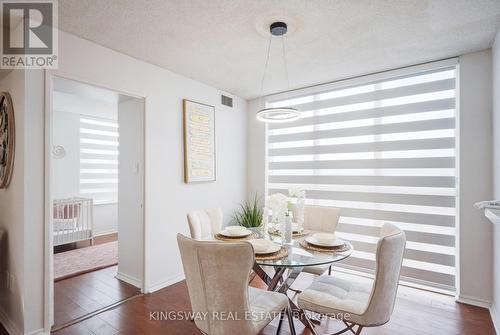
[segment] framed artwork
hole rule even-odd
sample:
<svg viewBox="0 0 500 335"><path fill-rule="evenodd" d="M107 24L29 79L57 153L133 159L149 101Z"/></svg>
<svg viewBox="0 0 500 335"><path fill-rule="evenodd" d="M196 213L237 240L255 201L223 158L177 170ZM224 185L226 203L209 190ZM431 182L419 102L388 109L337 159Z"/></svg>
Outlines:
<svg viewBox="0 0 500 335"><path fill-rule="evenodd" d="M216 165L215 142L215 108L216 107L183 99L183 106L184 144L184 179L185 183L200 182L216 181Z"/></svg>
<svg viewBox="0 0 500 335"><path fill-rule="evenodd" d="M7 92L1 92L0 95L0 188L7 188L11 180L14 160L15 138L15 134L14 113L13 106L10 94Z"/></svg>

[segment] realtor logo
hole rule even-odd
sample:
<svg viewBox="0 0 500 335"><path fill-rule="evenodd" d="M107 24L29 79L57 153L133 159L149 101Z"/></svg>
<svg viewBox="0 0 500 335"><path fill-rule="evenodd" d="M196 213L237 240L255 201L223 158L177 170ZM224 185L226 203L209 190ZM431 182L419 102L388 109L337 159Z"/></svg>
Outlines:
<svg viewBox="0 0 500 335"><path fill-rule="evenodd" d="M5 1L0 1L2 13L1 14L2 26L1 43L0 68L9 69L53 69L57 68L57 48L58 44L57 17L57 0L21 1Z"/></svg>

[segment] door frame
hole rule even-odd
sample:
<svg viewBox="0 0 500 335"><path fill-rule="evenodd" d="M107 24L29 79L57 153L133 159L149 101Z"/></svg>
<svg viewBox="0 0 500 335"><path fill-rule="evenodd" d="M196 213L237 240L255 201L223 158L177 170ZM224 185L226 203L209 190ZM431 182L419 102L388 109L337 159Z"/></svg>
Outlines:
<svg viewBox="0 0 500 335"><path fill-rule="evenodd" d="M52 102L53 84L55 78L61 78L113 91L114 92L143 100L143 109L142 113L143 119L143 185L142 195L143 199L142 218L142 240L143 244L142 257L142 274L141 293L149 292L149 273L146 260L147 258L147 235L148 228L146 211L147 205L146 197L147 165L147 131L146 127L148 98L140 93L128 92L82 78L56 70L44 70L44 94L45 98L44 115L45 122L44 129L44 299L44 332L50 333L54 320L54 284L53 261L53 224L52 220L53 214L53 202L51 182L53 181L51 161L51 157L53 142L52 136L53 104Z"/></svg>

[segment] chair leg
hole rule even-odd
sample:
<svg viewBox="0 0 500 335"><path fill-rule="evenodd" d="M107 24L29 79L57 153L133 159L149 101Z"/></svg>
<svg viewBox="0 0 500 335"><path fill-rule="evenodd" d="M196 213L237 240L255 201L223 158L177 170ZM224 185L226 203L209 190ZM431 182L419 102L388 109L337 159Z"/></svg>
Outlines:
<svg viewBox="0 0 500 335"><path fill-rule="evenodd" d="M304 310L302 314L301 312L301 316L304 317L307 323L309 328L313 335L318 335L315 329L315 327L307 315L305 311Z"/></svg>
<svg viewBox="0 0 500 335"><path fill-rule="evenodd" d="M358 328L355 334L356 335L360 335L363 328L362 326L358 326Z"/></svg>
<svg viewBox="0 0 500 335"><path fill-rule="evenodd" d="M363 326L358 325L358 327L356 331L354 331L354 327L357 325L353 323L351 324L350 324L344 321L343 321L346 326L347 327L335 333L331 334L332 335L338 335L343 334L349 331L353 333L355 335L360 335L363 328Z"/></svg>
<svg viewBox="0 0 500 335"><path fill-rule="evenodd" d="M281 311L279 318L279 322L276 334L277 335L281 332L280 331L284 317L285 310Z"/></svg>
<svg viewBox="0 0 500 335"><path fill-rule="evenodd" d="M290 331L291 335L296 335L294 324L293 317L293 315L290 307L288 307L286 311L288 318Z"/></svg>

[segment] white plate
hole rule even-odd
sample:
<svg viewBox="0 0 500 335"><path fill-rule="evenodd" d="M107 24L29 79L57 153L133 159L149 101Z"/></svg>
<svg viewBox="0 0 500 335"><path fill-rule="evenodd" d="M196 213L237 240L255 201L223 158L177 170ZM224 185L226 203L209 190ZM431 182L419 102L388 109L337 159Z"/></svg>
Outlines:
<svg viewBox="0 0 500 335"><path fill-rule="evenodd" d="M339 238L335 238L335 240L329 243L323 243L318 241L313 234L313 235L308 236L305 238L306 242L310 243L310 244L319 246L324 247L338 247L344 245L345 242L341 239Z"/></svg>
<svg viewBox="0 0 500 335"><path fill-rule="evenodd" d="M249 235L253 232L251 231L247 229L247 230L234 234L227 231L228 230L223 230L218 233L220 234L227 237L244 237Z"/></svg>
<svg viewBox="0 0 500 335"><path fill-rule="evenodd" d="M254 246L254 250L256 254L268 254L272 253L277 252L281 249L281 245L278 244L266 239L250 239L252 240L247 240ZM262 246L262 243L267 244L263 249ZM260 244L258 248L256 244ZM262 248L261 250L257 250L261 248Z"/></svg>

